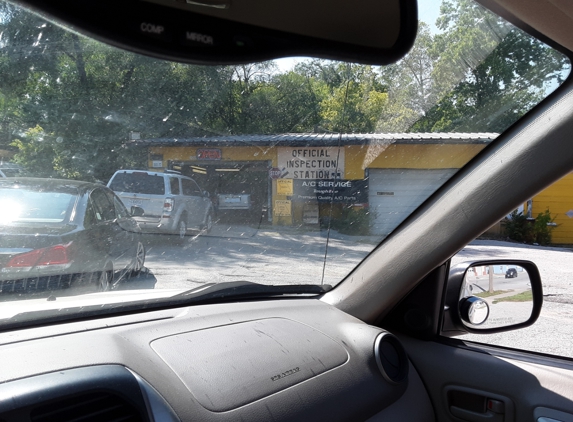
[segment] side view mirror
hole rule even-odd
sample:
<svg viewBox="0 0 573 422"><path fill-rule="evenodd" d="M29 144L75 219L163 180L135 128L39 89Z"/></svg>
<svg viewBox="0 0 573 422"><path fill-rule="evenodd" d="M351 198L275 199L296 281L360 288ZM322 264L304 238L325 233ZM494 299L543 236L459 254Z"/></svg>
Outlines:
<svg viewBox="0 0 573 422"><path fill-rule="evenodd" d="M203 196L203 197L208 198L210 197L210 195L208 191L204 191L202 192Z"/></svg>
<svg viewBox="0 0 573 422"><path fill-rule="evenodd" d="M131 216L135 217L139 217L143 216L145 212L144 209L138 206L131 206L130 212Z"/></svg>
<svg viewBox="0 0 573 422"><path fill-rule="evenodd" d="M532 325L538 318L541 310L543 299L542 285L540 276L537 266L530 261L512 260L489 260L463 263L451 268L448 281L442 331L443 335L450 337L467 333L481 334L492 333L514 330Z"/></svg>

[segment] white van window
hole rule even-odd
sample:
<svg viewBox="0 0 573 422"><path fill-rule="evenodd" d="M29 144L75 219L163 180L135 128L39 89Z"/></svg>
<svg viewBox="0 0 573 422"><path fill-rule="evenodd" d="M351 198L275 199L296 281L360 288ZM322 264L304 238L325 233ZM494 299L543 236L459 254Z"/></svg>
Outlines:
<svg viewBox="0 0 573 422"><path fill-rule="evenodd" d="M171 194L174 195L179 195L180 193L179 178L174 177L170 177L169 179L170 185Z"/></svg>
<svg viewBox="0 0 573 422"><path fill-rule="evenodd" d="M157 175L151 175L145 172L135 172L131 173L116 173L109 187L115 192L120 192L146 194L152 194L161 195L165 194L164 177Z"/></svg>

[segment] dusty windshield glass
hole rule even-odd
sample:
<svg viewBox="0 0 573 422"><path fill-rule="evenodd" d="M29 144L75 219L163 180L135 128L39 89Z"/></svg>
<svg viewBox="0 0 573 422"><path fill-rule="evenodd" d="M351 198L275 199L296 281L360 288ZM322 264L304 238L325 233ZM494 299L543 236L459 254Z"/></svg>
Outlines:
<svg viewBox="0 0 573 422"><path fill-rule="evenodd" d="M18 171L0 175L2 202L0 245L0 283L5 319L23 310L21 299L31 306L62 308L62 301L88 297L95 303L166 297L206 285L243 281L271 286L301 285L335 286L428 197L509 126L553 91L569 73L569 61L562 55L468 0L420 2L419 35L412 52L394 66L378 67L306 58L295 58L234 66L197 66L162 61L115 49L65 30L11 4L0 2L0 156L3 163ZM13 210L61 222L57 228L22 224L33 217L11 221ZM64 216L65 196L58 193L57 185L73 185L79 195ZM16 270L9 263L26 262Z"/></svg>

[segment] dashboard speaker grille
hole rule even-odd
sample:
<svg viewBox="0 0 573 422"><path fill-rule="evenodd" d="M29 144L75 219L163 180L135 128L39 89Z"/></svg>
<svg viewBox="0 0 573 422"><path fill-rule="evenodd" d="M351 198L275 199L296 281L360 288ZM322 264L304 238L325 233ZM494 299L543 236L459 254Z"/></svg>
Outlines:
<svg viewBox="0 0 573 422"><path fill-rule="evenodd" d="M68 422L81 420L83 422L137 422L145 420L137 409L124 399L118 396L105 392L95 392L91 393L70 397L39 406L32 410L30 414L30 418L32 422Z"/></svg>

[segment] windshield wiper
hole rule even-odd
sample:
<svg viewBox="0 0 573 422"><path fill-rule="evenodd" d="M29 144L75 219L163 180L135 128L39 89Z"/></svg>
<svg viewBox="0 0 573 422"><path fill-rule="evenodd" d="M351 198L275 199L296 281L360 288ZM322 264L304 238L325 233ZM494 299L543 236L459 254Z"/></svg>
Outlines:
<svg viewBox="0 0 573 422"><path fill-rule="evenodd" d="M292 285L267 285L244 281L234 281L236 282L214 283L210 283L187 291L172 297L172 299L183 299L192 303L203 302L218 301L230 299L245 299L266 297L289 296L312 295L320 295L332 289L331 285L316 285L312 284Z"/></svg>

